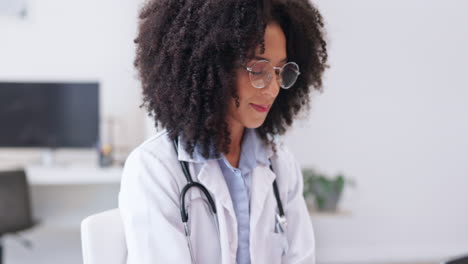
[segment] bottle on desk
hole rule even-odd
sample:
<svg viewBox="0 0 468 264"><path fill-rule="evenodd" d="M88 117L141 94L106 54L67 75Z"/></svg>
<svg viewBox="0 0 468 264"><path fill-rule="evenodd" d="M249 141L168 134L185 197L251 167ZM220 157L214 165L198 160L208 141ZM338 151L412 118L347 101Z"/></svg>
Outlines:
<svg viewBox="0 0 468 264"><path fill-rule="evenodd" d="M100 167L107 167L112 165L113 163L113 149L112 145L108 144L98 144L99 164Z"/></svg>

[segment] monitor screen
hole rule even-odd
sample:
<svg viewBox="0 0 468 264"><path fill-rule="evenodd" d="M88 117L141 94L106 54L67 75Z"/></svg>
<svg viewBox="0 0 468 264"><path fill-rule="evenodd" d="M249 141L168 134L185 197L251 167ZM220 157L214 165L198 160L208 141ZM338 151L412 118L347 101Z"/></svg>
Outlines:
<svg viewBox="0 0 468 264"><path fill-rule="evenodd" d="M99 138L99 83L52 83L0 82L0 147L47 147L51 148L68 147L94 147Z"/></svg>

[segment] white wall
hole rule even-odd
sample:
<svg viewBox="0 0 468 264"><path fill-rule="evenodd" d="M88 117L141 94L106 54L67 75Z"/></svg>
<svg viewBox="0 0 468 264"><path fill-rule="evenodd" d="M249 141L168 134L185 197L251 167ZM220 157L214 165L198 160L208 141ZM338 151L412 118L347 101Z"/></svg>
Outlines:
<svg viewBox="0 0 468 264"><path fill-rule="evenodd" d="M468 83L467 78L468 60L467 1L444 1L383 1L361 0L347 1L317 0L329 29L331 67L326 77L324 94L315 94L310 117L297 124L288 138L291 147L303 166L313 166L331 174L341 171L357 180L357 188L347 190L342 206L352 214L333 217L317 216L315 222L319 258L328 260L341 259L351 261L366 258L370 260L411 258L418 259L432 259L449 254L468 253L468 153Z"/></svg>
<svg viewBox="0 0 468 264"><path fill-rule="evenodd" d="M136 146L144 137L143 128L143 110L139 109L141 91L133 69L134 47L133 40L136 35L137 8L141 1L95 1L85 0L81 1L31 0L28 4L28 15L26 19L22 20L10 17L0 17L0 81L8 80L81 81L96 80L101 82L101 112L103 136L107 136L105 119L115 118L117 122L115 131L115 135L117 147L127 148Z"/></svg>

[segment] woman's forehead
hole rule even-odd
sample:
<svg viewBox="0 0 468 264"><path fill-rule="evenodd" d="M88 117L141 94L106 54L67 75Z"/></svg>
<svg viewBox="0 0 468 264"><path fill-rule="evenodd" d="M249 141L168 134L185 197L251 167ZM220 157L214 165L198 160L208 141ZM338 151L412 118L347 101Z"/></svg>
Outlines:
<svg viewBox="0 0 468 264"><path fill-rule="evenodd" d="M275 23L269 23L265 29L264 40L265 49L263 55L261 52L261 45L258 45L256 49L255 48L255 53L252 59L259 60L263 59L269 61L273 64L279 64L284 62L287 60L286 39L285 35L282 29L279 24Z"/></svg>

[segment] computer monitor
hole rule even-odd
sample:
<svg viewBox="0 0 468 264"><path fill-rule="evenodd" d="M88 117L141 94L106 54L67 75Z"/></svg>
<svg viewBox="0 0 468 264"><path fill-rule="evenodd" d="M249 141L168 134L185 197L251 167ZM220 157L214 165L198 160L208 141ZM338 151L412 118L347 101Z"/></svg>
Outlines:
<svg viewBox="0 0 468 264"><path fill-rule="evenodd" d="M99 138L99 82L76 82L64 83L46 82L0 82L0 147L7 147L18 148L23 147L62 148L88 148L96 146Z"/></svg>

